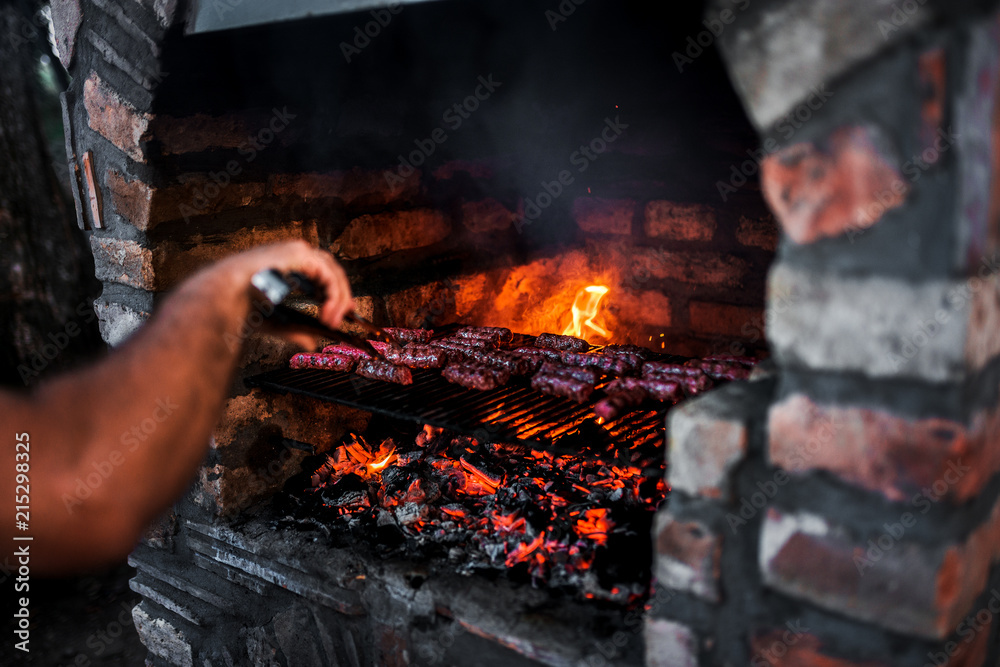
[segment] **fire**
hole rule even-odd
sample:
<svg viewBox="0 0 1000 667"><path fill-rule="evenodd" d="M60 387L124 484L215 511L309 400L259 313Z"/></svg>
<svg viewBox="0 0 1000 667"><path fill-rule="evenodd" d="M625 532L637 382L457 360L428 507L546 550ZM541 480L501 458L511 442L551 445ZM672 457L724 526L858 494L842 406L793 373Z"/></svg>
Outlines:
<svg viewBox="0 0 1000 667"><path fill-rule="evenodd" d="M583 338L587 338L587 329L605 338L610 338L612 333L594 322L599 312L599 305L604 296L609 292L609 288L602 285L591 285L579 290L571 307L572 323L566 327L562 333L565 335Z"/></svg>
<svg viewBox="0 0 1000 667"><path fill-rule="evenodd" d="M585 518L577 520L576 525L577 532L583 537L588 538L600 545L607 544L607 534L614 524L607 516L608 512L605 508L588 509L584 514Z"/></svg>

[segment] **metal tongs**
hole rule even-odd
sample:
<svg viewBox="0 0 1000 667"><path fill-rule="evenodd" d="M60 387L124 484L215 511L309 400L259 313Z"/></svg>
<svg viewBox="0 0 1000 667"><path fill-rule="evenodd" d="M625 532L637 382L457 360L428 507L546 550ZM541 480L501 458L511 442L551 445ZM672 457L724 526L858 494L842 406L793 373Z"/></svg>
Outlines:
<svg viewBox="0 0 1000 667"><path fill-rule="evenodd" d="M264 269L254 274L250 280L261 301L266 305L264 312L265 319L281 326L303 329L330 339L356 347L374 356L384 356L364 338L345 331L333 329L322 323L318 318L290 307L286 302L293 293L298 292L307 298L314 299L320 296L318 288L304 275L293 272L285 275L274 269ZM352 311L345 316L344 320L360 327L374 339L388 344L398 348L398 343L384 330L372 324Z"/></svg>

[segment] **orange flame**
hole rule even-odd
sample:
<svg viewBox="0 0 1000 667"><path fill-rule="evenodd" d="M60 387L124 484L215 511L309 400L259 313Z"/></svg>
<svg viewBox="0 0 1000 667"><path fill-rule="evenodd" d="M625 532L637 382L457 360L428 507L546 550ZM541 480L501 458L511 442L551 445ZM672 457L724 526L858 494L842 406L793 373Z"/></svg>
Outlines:
<svg viewBox="0 0 1000 667"><path fill-rule="evenodd" d="M593 321L598 316L600 302L609 291L608 287L601 285L591 285L579 291L571 308L572 318L572 323L565 328L563 335L586 338L585 327L605 338L610 338L611 333Z"/></svg>

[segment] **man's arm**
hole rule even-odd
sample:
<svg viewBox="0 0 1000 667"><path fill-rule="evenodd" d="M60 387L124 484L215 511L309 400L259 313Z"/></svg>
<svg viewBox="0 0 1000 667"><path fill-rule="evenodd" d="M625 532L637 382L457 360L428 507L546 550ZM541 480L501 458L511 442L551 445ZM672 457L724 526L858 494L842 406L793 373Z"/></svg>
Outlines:
<svg viewBox="0 0 1000 667"><path fill-rule="evenodd" d="M231 384L241 346L235 343L252 308L250 278L259 268L300 271L324 288L327 296L319 318L335 328L353 305L346 277L333 258L301 241L258 249L228 258L188 279L171 294L148 322L135 336L97 365L46 383L27 397L0 393L0 435L13 451L15 433L28 432L31 441L30 458L32 564L39 572L60 573L103 565L124 557L133 547L142 530L185 491L205 454L206 446ZM14 456L4 457L8 470L1 471L3 538L14 532ZM86 499L76 496L78 484L110 464L111 471ZM300 343L309 337L288 336Z"/></svg>

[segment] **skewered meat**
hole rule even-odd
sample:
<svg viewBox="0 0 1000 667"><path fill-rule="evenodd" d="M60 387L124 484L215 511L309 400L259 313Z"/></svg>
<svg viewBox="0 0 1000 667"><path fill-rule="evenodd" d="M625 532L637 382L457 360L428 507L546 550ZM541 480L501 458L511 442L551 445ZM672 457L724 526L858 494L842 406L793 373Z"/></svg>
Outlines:
<svg viewBox="0 0 1000 667"><path fill-rule="evenodd" d="M636 356L645 361L649 359L651 353L648 349L640 346L627 344L623 345L611 344L604 347L600 352L612 356L621 356L622 358Z"/></svg>
<svg viewBox="0 0 1000 667"><path fill-rule="evenodd" d="M676 377L672 379L644 378L635 378L630 377L613 380L604 390L609 395L617 392L641 389L647 392L649 396L659 401L676 401L683 397L682 388L683 377Z"/></svg>
<svg viewBox="0 0 1000 667"><path fill-rule="evenodd" d="M569 366L547 362L538 370L540 374L564 377L569 377L592 384L596 384L598 377L596 372L592 369L576 366Z"/></svg>
<svg viewBox="0 0 1000 667"><path fill-rule="evenodd" d="M715 379L724 380L744 380L749 378L751 373L751 369L735 362L719 362L703 361L700 366L701 370L707 375Z"/></svg>
<svg viewBox="0 0 1000 667"><path fill-rule="evenodd" d="M642 386L635 386L628 389L622 388L614 392L597 402L594 407L594 414L606 420L612 420L637 408L650 397L648 393Z"/></svg>
<svg viewBox="0 0 1000 667"><path fill-rule="evenodd" d="M447 366L442 372L442 376L449 381L467 388L483 391L487 391L506 384L510 378L510 374L505 370L476 363L458 363Z"/></svg>
<svg viewBox="0 0 1000 667"><path fill-rule="evenodd" d="M338 354L308 353L301 353L293 355L289 363L290 368L295 369L315 368L328 370L349 371L353 368L355 361L353 358Z"/></svg>
<svg viewBox="0 0 1000 667"><path fill-rule="evenodd" d="M540 364L540 360L536 361L524 356L511 354L501 351L485 351L473 350L466 355L470 360L493 367L504 369L512 375L528 375L534 372Z"/></svg>
<svg viewBox="0 0 1000 667"><path fill-rule="evenodd" d="M633 353L621 350L609 350L606 348L596 354L620 360L627 364L631 372L634 372L641 368L644 362L643 357Z"/></svg>
<svg viewBox="0 0 1000 667"><path fill-rule="evenodd" d="M712 355L704 357L701 361L724 362L729 362L751 367L756 366L759 362L759 360L751 357L731 355L720 354L718 355Z"/></svg>
<svg viewBox="0 0 1000 667"><path fill-rule="evenodd" d="M462 338L457 336L444 338L432 341L428 344L440 347L446 347L452 349L474 349L489 350L496 349L496 345L491 340L474 338Z"/></svg>
<svg viewBox="0 0 1000 667"><path fill-rule="evenodd" d="M585 352L589 349L589 345L585 340L573 337L547 333L543 333L536 338L535 343L536 347L547 348L561 351L578 352Z"/></svg>
<svg viewBox="0 0 1000 667"><path fill-rule="evenodd" d="M618 375L626 375L632 368L623 360L603 355L572 352L562 352L561 357L562 363L573 366L591 367L608 373L612 373Z"/></svg>
<svg viewBox="0 0 1000 667"><path fill-rule="evenodd" d="M321 353L328 354L335 354L349 357L357 361L371 359L371 355L365 351L347 344L337 344L324 347Z"/></svg>
<svg viewBox="0 0 1000 667"><path fill-rule="evenodd" d="M513 334L510 329L501 327L464 327L455 333L456 337L489 340L495 344L502 343L509 343L513 338Z"/></svg>
<svg viewBox="0 0 1000 667"><path fill-rule="evenodd" d="M512 350L514 354L528 355L537 357L540 356L550 361L559 362L561 361L561 352L557 350L553 350L545 348L531 347L522 347Z"/></svg>
<svg viewBox="0 0 1000 667"><path fill-rule="evenodd" d="M357 374L371 379L406 385L412 384L413 381L410 369L403 366L398 366L379 359L364 359L359 362L356 371Z"/></svg>
<svg viewBox="0 0 1000 667"><path fill-rule="evenodd" d="M687 365L673 364L662 362L646 362L642 367L642 373L643 377L650 377L662 375L669 375L694 377L704 374L700 367L693 365Z"/></svg>
<svg viewBox="0 0 1000 667"><path fill-rule="evenodd" d="M404 344L412 342L417 343L428 343L433 335L433 330L423 329L416 329L387 327L383 330L397 341Z"/></svg>
<svg viewBox="0 0 1000 667"><path fill-rule="evenodd" d="M538 373L532 379L531 384L533 388L547 394L565 397L580 403L585 402L591 395L595 388L594 384L564 375L559 375Z"/></svg>
<svg viewBox="0 0 1000 667"><path fill-rule="evenodd" d="M448 351L443 349L416 343L410 343L401 349L393 348L385 350L384 355L387 361L394 364L406 366L410 368L442 368L448 361Z"/></svg>

